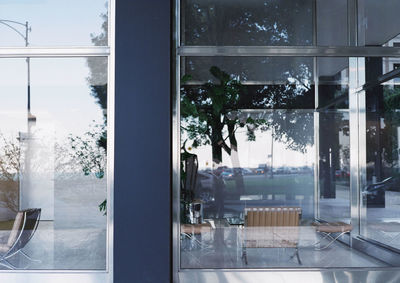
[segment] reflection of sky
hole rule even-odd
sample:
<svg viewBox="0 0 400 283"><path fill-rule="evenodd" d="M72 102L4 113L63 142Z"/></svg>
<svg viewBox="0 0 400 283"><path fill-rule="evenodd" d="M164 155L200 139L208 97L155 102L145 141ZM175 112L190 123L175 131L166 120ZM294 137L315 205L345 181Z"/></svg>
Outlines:
<svg viewBox="0 0 400 283"><path fill-rule="evenodd" d="M89 126L95 120L101 124L103 120L102 111L99 105L95 103L95 99L90 94L90 90L86 79L89 75L89 70L86 64L86 58L60 58L56 59L31 59L31 111L37 118L37 125L46 127L50 125L56 129L57 135L65 136L71 133L77 135L87 131ZM26 131L27 125L27 71L25 59L0 59L0 132L16 134L20 131Z"/></svg>
<svg viewBox="0 0 400 283"><path fill-rule="evenodd" d="M102 19L100 15L106 13L107 9L105 0L18 0L0 0L0 19L12 20L25 23L27 20L32 28L32 30L29 36L30 45L34 46L41 45L91 45L90 36L91 33L99 34L101 30ZM24 46L24 40L14 31L0 23L0 46ZM17 25L18 29L25 34L25 28Z"/></svg>
<svg viewBox="0 0 400 283"><path fill-rule="evenodd" d="M269 167L271 163L271 131L261 132L256 132L256 141L248 141L247 136L245 131L237 131L236 136L238 143L238 152L240 167L247 168L256 168L261 164L267 164ZM274 141L273 148L273 164L274 168L285 166L291 167L312 166L315 160L314 147L307 147L307 152L303 153L299 151L291 150L287 148L284 142ZM212 150L211 146L202 146L196 149L192 149L190 152L198 155L199 165L199 169L212 168ZM236 167L232 165L231 157L223 150L222 162L223 161L221 166ZM192 142L187 142L187 148L191 143Z"/></svg>

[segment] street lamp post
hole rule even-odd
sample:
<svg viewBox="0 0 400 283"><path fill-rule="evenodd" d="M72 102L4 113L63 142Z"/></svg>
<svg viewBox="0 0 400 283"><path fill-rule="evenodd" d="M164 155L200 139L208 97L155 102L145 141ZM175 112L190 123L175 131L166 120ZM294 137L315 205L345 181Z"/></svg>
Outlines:
<svg viewBox="0 0 400 283"><path fill-rule="evenodd" d="M27 186L29 189L31 186L31 177L30 175L32 171L31 157L32 153L32 145L30 145L32 136L32 128L36 123L36 117L31 114L30 93L30 58L28 57L26 58L27 66L27 134L25 135L20 132L19 135L19 141L25 143L26 147L25 152L25 164L24 169L20 168L23 176L19 184L19 209L23 209L23 187ZM0 24L4 25L14 31L25 40L25 47L29 47L29 33L31 29L27 20L25 23L10 20L0 19ZM17 27L21 27L20 26L24 27L24 32L21 32Z"/></svg>
<svg viewBox="0 0 400 283"><path fill-rule="evenodd" d="M6 26L14 31L24 39L25 43L25 47L29 47L29 32L31 31L31 27L29 25L28 20L24 23L16 21L3 19L0 19L0 24ZM35 116L31 114L30 95L30 58L28 57L26 58L27 66L27 106L28 122L31 121L33 122L37 120ZM25 29L25 33L24 33L17 29L14 25L23 26Z"/></svg>

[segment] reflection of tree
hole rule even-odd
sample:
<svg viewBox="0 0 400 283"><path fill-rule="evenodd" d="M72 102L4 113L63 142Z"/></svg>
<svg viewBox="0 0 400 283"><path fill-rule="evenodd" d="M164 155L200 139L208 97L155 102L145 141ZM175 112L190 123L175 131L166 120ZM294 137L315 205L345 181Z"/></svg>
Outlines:
<svg viewBox="0 0 400 283"><path fill-rule="evenodd" d="M87 79L91 89L91 94L96 100L99 105L103 111L104 125L98 129L101 130L100 134L94 133L97 138L97 145L104 149L105 155L107 151L107 85L108 79L107 74L108 66L106 57L88 57L87 62L90 73L89 77ZM108 17L106 13L101 15L103 21L100 34L91 34L92 42L95 46L108 46ZM106 212L107 200L104 200L99 206L100 211ZM97 153L88 153L90 155L94 155ZM107 7L107 2L105 3L106 7Z"/></svg>
<svg viewBox="0 0 400 283"><path fill-rule="evenodd" d="M383 170L381 179L391 176L395 173L400 173L398 172L393 172L393 168L398 167L399 160L398 146L399 148L398 139L398 127L400 127L400 114L399 110L400 102L400 89L385 87L383 90L383 107L378 111L374 109L368 113L369 117L367 131L367 139L368 143L367 150L367 160L375 160L377 154L380 154L382 160ZM372 122L374 117L379 123ZM374 95L378 96L379 92L375 91Z"/></svg>
<svg viewBox="0 0 400 283"><path fill-rule="evenodd" d="M18 212L18 197L19 175L20 170L21 166L20 161L21 149L19 144L15 139L15 142L11 139L6 138L3 134L0 134L0 140L1 144L0 151L0 201L9 209L14 212Z"/></svg>
<svg viewBox="0 0 400 283"><path fill-rule="evenodd" d="M207 83L202 87L192 92L190 88L187 92L183 88L181 96L181 114L185 121L184 128L188 134L189 139L193 140L192 147L197 147L202 144L211 144L213 162L218 166L222 161L222 149L233 158L237 157L237 142L235 132L240 127L244 127L245 124L237 119L228 116L229 112L239 110L241 94L243 88L239 81L233 79L226 73L215 67L211 67L210 71L213 76L219 80L219 84ZM244 188L243 182L243 178L238 178L237 181L238 188ZM257 121L248 119L246 122L256 125ZM227 137L223 136L225 130L229 131ZM183 80L184 81L191 78L187 75ZM228 138L230 146L225 142ZM233 167L239 167L236 163Z"/></svg>
<svg viewBox="0 0 400 283"><path fill-rule="evenodd" d="M74 173L79 172L82 170L76 165L80 163L78 162L74 162L76 161L72 158L73 154L70 143L61 143L56 141L54 145L54 147L55 155L54 153L55 161L54 159L55 166L54 170L57 175L58 178L71 178L71 174L67 175L64 173Z"/></svg>
<svg viewBox="0 0 400 283"><path fill-rule="evenodd" d="M299 1L284 0L246 1L217 1L205 0L200 1L193 0L184 2L183 7L184 15L182 21L185 27L184 42L191 45L240 45L244 46L249 45L310 45L312 41L312 1L307 0Z"/></svg>
<svg viewBox="0 0 400 283"><path fill-rule="evenodd" d="M286 82L281 84L247 86L241 84L239 80L215 67L211 67L210 72L218 81L218 83L209 82L199 86L183 85L181 89L181 107L182 129L187 135L195 148L202 145L211 145L213 160L217 166L222 162L222 150L232 157L233 153L237 154L238 147L235 134L238 128L246 128L248 140L256 140L255 131L259 129L274 129L274 138L284 142L288 148L305 152L307 145L313 144L313 113L295 109L302 109L313 108L313 92L309 84L309 79L291 76L289 71L286 72L287 78ZM294 109L290 111L261 111L257 114L250 114L244 109ZM191 77L187 74L182 81L184 85ZM307 71L303 73L309 75Z"/></svg>
<svg viewBox="0 0 400 283"><path fill-rule="evenodd" d="M98 141L100 137L103 132L104 125L95 125L91 130L87 132L80 136L70 136L71 147L73 151L72 157L76 159L79 163L85 175L90 175L92 172L98 178L103 178L104 176L106 164L106 158L105 149L98 145Z"/></svg>
<svg viewBox="0 0 400 283"><path fill-rule="evenodd" d="M107 57L87 57L87 62L89 69L90 74L87 80L90 86L91 91L91 95L95 98L96 102L101 108L103 110L104 124L105 126L107 123L107 62ZM99 35L91 34L92 39L92 43L96 46L107 46L108 34L108 18L106 14L102 14L101 16L103 20L102 31ZM107 143L107 132L106 127L101 128L103 131L98 140L99 146L103 147L106 151Z"/></svg>
<svg viewBox="0 0 400 283"><path fill-rule="evenodd" d="M233 79L227 74L216 67L211 67L210 72L219 80L220 84L207 83L202 87L194 89L191 88L187 89L183 88L181 95L181 115L185 122L184 128L188 134L189 139L193 140L192 146L196 148L200 145L211 144L212 148L213 160L218 166L222 161L222 148L230 156L233 150L237 150L237 143L235 133L238 127L243 127L245 123L238 123L237 119L233 119L228 116L230 112L239 109L240 103L241 91L243 91L243 87L237 80ZM224 137L225 126L228 131L228 136ZM229 138L230 146L225 142ZM190 78L185 76L184 81Z"/></svg>

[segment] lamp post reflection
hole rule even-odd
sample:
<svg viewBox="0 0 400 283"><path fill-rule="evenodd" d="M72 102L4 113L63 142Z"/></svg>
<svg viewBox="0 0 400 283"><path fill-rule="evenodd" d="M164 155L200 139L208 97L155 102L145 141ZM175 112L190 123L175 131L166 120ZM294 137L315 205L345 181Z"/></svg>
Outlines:
<svg viewBox="0 0 400 283"><path fill-rule="evenodd" d="M22 145L25 145L25 159L24 157L25 168L19 168L25 172L21 181L29 187L31 182L30 177L30 172L32 172L31 163L32 153L30 147L30 141L32 138L32 129L36 123L36 118L31 112L31 103L30 80L30 58L28 57L26 58L27 68L27 134L20 133L18 138ZM25 23L11 20L0 19L0 24L12 30L22 37L25 43L25 47L29 47L29 33L31 29L27 20ZM22 185L20 182L19 189L19 209L23 209L22 198L21 199L22 193ZM24 31L20 32L22 31L16 27L23 27Z"/></svg>
<svg viewBox="0 0 400 283"><path fill-rule="evenodd" d="M0 19L0 24L1 24L11 29L24 39L25 43L25 47L29 47L29 32L31 32L31 28L27 20L25 23L11 20ZM27 66L27 100L28 128L29 131L29 121L35 122L36 121L36 117L35 116L31 114L30 109L31 111L30 98L30 58L28 57L26 58ZM23 26L25 29L25 33L23 33L15 27L13 26L16 25Z"/></svg>

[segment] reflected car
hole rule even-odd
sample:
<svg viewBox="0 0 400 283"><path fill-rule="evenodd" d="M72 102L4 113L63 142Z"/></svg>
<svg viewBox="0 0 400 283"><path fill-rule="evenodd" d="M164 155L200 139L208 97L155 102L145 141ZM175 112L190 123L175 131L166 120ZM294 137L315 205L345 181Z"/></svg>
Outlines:
<svg viewBox="0 0 400 283"><path fill-rule="evenodd" d="M335 170L335 177L337 178L341 178L350 177L350 172L342 170Z"/></svg>
<svg viewBox="0 0 400 283"><path fill-rule="evenodd" d="M221 177L226 180L232 180L234 176L234 173L230 171L226 170L228 171L225 171L221 173Z"/></svg>
<svg viewBox="0 0 400 283"><path fill-rule="evenodd" d="M196 187L195 198L200 199L204 202L207 202L214 201L214 197L215 187L216 186L218 177L211 173L207 172L198 172L197 177L197 185Z"/></svg>
<svg viewBox="0 0 400 283"><path fill-rule="evenodd" d="M234 177L235 176L239 176L243 175L243 168L233 168Z"/></svg>
<svg viewBox="0 0 400 283"><path fill-rule="evenodd" d="M258 168L254 170L254 173L257 174L264 174L264 169L260 168Z"/></svg>
<svg viewBox="0 0 400 283"><path fill-rule="evenodd" d="M251 175L255 173L251 170L247 168L242 168L242 174L245 175Z"/></svg>

